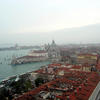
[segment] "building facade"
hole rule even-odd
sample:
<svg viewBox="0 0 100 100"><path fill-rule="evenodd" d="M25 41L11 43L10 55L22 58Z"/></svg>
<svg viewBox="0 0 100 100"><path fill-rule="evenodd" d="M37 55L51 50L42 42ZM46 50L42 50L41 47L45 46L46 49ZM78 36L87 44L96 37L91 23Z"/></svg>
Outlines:
<svg viewBox="0 0 100 100"><path fill-rule="evenodd" d="M49 45L46 47L46 51L47 49L49 59L51 59L53 61L59 61L61 59L60 54L60 50L58 46L56 44L54 40L53 40L51 45Z"/></svg>
<svg viewBox="0 0 100 100"><path fill-rule="evenodd" d="M48 52L47 52L43 50L34 50L30 52L29 52L28 56L34 56L39 57L40 56L49 58L48 57Z"/></svg>
<svg viewBox="0 0 100 100"><path fill-rule="evenodd" d="M82 64L95 65L97 64L98 56L97 55L89 54L79 54L77 57L77 62L78 64Z"/></svg>

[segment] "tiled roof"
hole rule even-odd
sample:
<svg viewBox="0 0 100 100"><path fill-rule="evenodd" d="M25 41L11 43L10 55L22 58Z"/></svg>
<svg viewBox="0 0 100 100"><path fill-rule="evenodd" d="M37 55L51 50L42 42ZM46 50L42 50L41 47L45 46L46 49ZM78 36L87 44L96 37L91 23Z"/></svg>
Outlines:
<svg viewBox="0 0 100 100"><path fill-rule="evenodd" d="M48 53L46 51L42 50L34 50L33 53Z"/></svg>
<svg viewBox="0 0 100 100"><path fill-rule="evenodd" d="M53 92L57 91L61 91L62 93L63 94L59 95L56 93L54 93L56 98L59 98L61 100L68 100L67 98L69 98L69 100L84 100L88 100L92 93L96 87L99 81L100 81L100 77L98 73L96 72L90 72L80 71L76 71L72 70L74 71L69 70L70 68L69 69L65 67L61 67L62 64L52 64L48 65L49 69L50 67L53 68L55 66L61 66L59 67L54 71L54 73L55 77L57 72L58 74L58 72L63 70L64 72L65 70L65 74L62 77L58 78L56 78L53 80L40 86L37 88L29 92L28 92L14 100L35 100L37 99L32 99L38 94L42 91L46 91L50 92L55 91ZM72 69L76 69L76 68L78 69L82 66L77 66L76 65L72 66ZM35 71L38 73L43 73L43 69L42 69ZM96 68L100 70L100 62L99 62L96 67ZM48 74L47 72L46 74ZM51 100L50 98L49 100Z"/></svg>

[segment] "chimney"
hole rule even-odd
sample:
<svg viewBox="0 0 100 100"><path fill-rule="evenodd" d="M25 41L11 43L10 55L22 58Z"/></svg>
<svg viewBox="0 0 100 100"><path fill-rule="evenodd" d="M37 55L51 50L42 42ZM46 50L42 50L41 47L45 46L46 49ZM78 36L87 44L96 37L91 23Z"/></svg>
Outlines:
<svg viewBox="0 0 100 100"><path fill-rule="evenodd" d="M76 97L77 94L77 90L74 91Z"/></svg>
<svg viewBox="0 0 100 100"><path fill-rule="evenodd" d="M70 100L70 98L71 97L67 96L67 100Z"/></svg>
<svg viewBox="0 0 100 100"><path fill-rule="evenodd" d="M79 86L79 90L81 91L81 88L83 87Z"/></svg>

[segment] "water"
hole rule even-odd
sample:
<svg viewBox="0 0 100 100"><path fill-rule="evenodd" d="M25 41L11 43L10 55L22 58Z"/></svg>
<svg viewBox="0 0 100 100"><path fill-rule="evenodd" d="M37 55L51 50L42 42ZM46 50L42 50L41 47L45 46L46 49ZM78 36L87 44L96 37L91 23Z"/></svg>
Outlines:
<svg viewBox="0 0 100 100"><path fill-rule="evenodd" d="M0 51L0 80L6 79L5 78L10 76L17 75L30 71L33 71L38 69L42 66L49 64L51 62L45 61L47 62L37 62L31 63L20 65L14 66L10 65L12 58L12 56L20 57L21 56L27 55L27 53L31 50L17 50L13 51Z"/></svg>

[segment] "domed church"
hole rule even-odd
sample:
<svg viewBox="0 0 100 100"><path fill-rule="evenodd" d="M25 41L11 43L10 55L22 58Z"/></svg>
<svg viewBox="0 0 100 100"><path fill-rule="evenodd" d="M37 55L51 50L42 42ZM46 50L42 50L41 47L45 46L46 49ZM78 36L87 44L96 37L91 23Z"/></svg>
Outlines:
<svg viewBox="0 0 100 100"><path fill-rule="evenodd" d="M58 46L56 44L54 40L52 40L52 44L50 46L49 43L47 48L46 46L47 50L49 59L53 61L59 61L61 57L60 56L60 50Z"/></svg>

